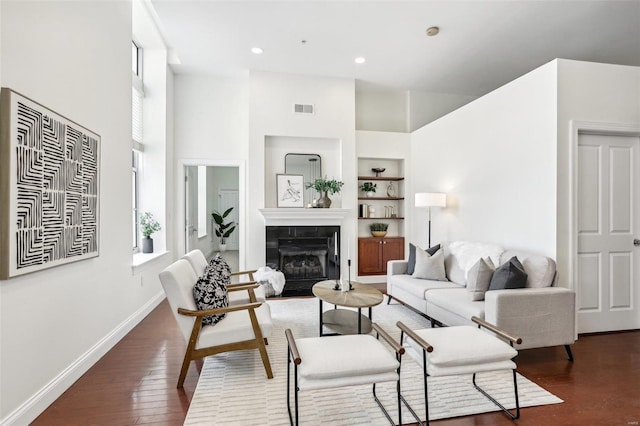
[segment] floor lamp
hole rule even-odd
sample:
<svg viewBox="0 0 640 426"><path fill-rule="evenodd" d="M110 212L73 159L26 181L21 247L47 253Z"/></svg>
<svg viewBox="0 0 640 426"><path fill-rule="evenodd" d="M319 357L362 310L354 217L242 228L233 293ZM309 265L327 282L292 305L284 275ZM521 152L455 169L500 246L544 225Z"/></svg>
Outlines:
<svg viewBox="0 0 640 426"><path fill-rule="evenodd" d="M428 207L428 247L432 246L431 245L431 207L446 207L446 193L415 193L415 207Z"/></svg>

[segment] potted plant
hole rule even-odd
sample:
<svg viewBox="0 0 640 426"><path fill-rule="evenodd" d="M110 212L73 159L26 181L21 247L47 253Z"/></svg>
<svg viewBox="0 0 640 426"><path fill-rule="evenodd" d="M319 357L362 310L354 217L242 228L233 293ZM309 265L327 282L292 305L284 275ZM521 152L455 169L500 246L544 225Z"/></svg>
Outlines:
<svg viewBox="0 0 640 426"><path fill-rule="evenodd" d="M375 195L377 184L375 184L371 182L364 182L360 187L360 189L364 192L365 192L367 197L372 197Z"/></svg>
<svg viewBox="0 0 640 426"><path fill-rule="evenodd" d="M151 237L152 234L161 230L161 227L159 223L153 216L151 212L146 212L140 215L140 225L142 229L142 233L144 237L142 241L142 253L153 253L154 250L153 245L153 240Z"/></svg>
<svg viewBox="0 0 640 426"><path fill-rule="evenodd" d="M383 237L387 234L388 224L384 223L373 223L369 225L371 233L374 237Z"/></svg>
<svg viewBox="0 0 640 426"><path fill-rule="evenodd" d="M226 251L226 241L228 237L232 234L236 227L235 221L226 222L226 219L229 215L233 209L233 207L231 207L221 214L219 211L215 210L212 214L213 225L216 236L219 238L219 250L223 252Z"/></svg>
<svg viewBox="0 0 640 426"><path fill-rule="evenodd" d="M340 192L344 182L335 180L336 179L328 180L326 176L323 178L317 178L312 182L308 182L304 185L307 189L311 188L315 189L318 193L322 195L318 200L316 204L317 207L328 208L330 207L332 201L328 196L329 193L333 195Z"/></svg>

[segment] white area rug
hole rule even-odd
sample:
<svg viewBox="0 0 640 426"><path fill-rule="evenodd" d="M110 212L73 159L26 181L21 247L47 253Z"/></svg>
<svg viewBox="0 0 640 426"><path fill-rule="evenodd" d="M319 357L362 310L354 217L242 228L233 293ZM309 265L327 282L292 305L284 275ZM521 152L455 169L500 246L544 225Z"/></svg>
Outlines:
<svg viewBox="0 0 640 426"><path fill-rule="evenodd" d="M268 380L257 350L232 352L206 358L184 425L289 425L286 402L287 348L284 329L291 328L295 337L313 337L318 335L319 306L318 299L269 300L274 323L274 332L267 347L274 375L273 379ZM303 392L299 392L300 422L306 425L385 425L389 423L371 396L371 385ZM471 375L429 379L429 404L431 420L500 410L472 387ZM394 324L400 320L413 329L429 327L429 321L395 302L387 306L386 302L373 308L373 319L399 341L400 331ZM423 392L422 370L409 356L402 361L401 382L402 394L423 420L425 415ZM509 409L515 407L511 372L491 372L478 375L477 383ZM522 376L518 375L518 387L521 407L560 403L563 401ZM377 394L393 418L397 419L395 382L377 385ZM403 422L415 421L407 409L403 406ZM334 306L324 303L325 310Z"/></svg>

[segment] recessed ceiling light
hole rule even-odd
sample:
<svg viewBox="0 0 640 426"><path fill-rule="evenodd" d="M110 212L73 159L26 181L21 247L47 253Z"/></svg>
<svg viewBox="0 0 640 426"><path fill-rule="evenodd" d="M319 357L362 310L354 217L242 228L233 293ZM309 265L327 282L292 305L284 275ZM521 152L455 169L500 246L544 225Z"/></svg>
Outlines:
<svg viewBox="0 0 640 426"><path fill-rule="evenodd" d="M426 35L429 36L434 36L438 34L439 32L439 27L435 26L433 27L431 27L426 30Z"/></svg>
<svg viewBox="0 0 640 426"><path fill-rule="evenodd" d="M355 58L355 63L360 64L362 64L366 62L366 59L363 57L359 57Z"/></svg>
<svg viewBox="0 0 640 426"><path fill-rule="evenodd" d="M255 54L261 54L263 53L263 49L258 47L253 47L252 49L251 47L251 52Z"/></svg>

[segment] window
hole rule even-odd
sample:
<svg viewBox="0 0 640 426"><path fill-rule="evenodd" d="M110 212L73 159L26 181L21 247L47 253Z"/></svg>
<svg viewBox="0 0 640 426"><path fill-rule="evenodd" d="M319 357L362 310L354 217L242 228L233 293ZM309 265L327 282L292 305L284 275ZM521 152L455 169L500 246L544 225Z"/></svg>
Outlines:
<svg viewBox="0 0 640 426"><path fill-rule="evenodd" d="M132 42L132 139L133 143L132 162L132 210L133 252L139 251L140 236L139 227L139 207L140 157L143 150L143 134L142 130L143 120L143 101L144 95L142 79L142 49L137 46L135 42Z"/></svg>

